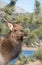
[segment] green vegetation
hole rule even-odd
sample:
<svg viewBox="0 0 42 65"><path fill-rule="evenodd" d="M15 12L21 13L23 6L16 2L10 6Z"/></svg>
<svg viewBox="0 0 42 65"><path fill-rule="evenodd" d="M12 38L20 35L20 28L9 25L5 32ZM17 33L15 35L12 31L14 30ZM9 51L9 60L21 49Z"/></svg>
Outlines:
<svg viewBox="0 0 42 65"><path fill-rule="evenodd" d="M26 14L21 14L17 16L13 15L13 11L14 11L15 5L16 4L17 0L10 0L10 3L7 5L2 10L4 10L5 13L4 18L9 20L11 23L22 23L24 27L24 30L27 34L28 38L24 41L26 43L27 46L29 46L32 45L32 43L35 44L35 42L39 42L39 40L41 40L42 39L42 13L41 13L41 6L40 6L40 2L38 0L35 0L35 8L34 8L34 13L26 13ZM0 20L0 36L4 35L4 36L8 34L9 31L5 23L4 19L3 20ZM1 11L1 10L0 11ZM13 16L12 15L13 15Z"/></svg>
<svg viewBox="0 0 42 65"><path fill-rule="evenodd" d="M0 36L6 36L8 34L9 30L6 26L5 24L0 22Z"/></svg>
<svg viewBox="0 0 42 65"><path fill-rule="evenodd" d="M37 53L35 55L36 58L42 61L42 47L39 47Z"/></svg>
<svg viewBox="0 0 42 65"><path fill-rule="evenodd" d="M29 63L30 60L25 56L23 54L22 59L20 56L19 58L19 62L20 60L19 64L16 65L23 65L24 65L28 63ZM15 65L17 64L13 64Z"/></svg>
<svg viewBox="0 0 42 65"><path fill-rule="evenodd" d="M39 0L35 0L35 13L37 16L40 12L41 10L41 8Z"/></svg>
<svg viewBox="0 0 42 65"><path fill-rule="evenodd" d="M0 13L3 9L5 13L4 18L7 19L12 23L22 23L24 27L24 30L27 34L28 38L25 40L23 41L25 42L27 46L31 46L33 42L34 46L35 44L35 42L39 42L39 40L42 40L42 15L41 11L40 2L37 0L35 0L35 8L33 13L19 14L21 15L15 16L15 15L12 17L15 6L17 0L10 0L10 3L2 9L0 9ZM42 47L40 47L37 52L34 56L28 59L28 58L24 56L24 57L18 59L22 62L19 63L19 65L24 65L30 61L30 60L34 60L36 58L40 60L42 60ZM3 19L1 20L0 21L0 38L2 36L6 36L8 34L9 30L6 25L4 19ZM15 65L13 64L8 64L11 65Z"/></svg>

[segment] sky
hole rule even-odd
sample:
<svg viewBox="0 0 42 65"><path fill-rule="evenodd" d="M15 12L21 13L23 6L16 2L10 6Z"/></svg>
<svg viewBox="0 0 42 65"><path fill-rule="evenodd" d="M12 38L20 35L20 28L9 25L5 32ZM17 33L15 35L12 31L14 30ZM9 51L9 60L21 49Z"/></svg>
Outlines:
<svg viewBox="0 0 42 65"><path fill-rule="evenodd" d="M32 13L34 11L35 1L36 0L18 0L16 3L16 5L28 12ZM9 3L11 1L9 0L0 0L0 2L4 2ZM41 6L42 8L42 0L40 0Z"/></svg>

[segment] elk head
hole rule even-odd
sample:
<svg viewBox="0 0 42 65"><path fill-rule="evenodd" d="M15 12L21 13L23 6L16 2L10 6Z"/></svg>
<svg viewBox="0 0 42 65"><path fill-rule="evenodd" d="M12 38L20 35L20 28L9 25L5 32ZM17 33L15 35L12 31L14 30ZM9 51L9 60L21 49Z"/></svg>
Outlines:
<svg viewBox="0 0 42 65"><path fill-rule="evenodd" d="M28 37L27 36L24 31L23 28L24 27L20 24L12 24L8 22L7 21L7 25L11 32L12 39L16 38L15 39L22 42L24 39L24 38Z"/></svg>

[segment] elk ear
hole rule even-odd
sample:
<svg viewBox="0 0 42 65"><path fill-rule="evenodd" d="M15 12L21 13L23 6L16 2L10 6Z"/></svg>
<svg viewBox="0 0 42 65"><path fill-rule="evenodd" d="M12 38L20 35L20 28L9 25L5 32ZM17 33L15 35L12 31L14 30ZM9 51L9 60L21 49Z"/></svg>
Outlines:
<svg viewBox="0 0 42 65"><path fill-rule="evenodd" d="M12 32L13 27L13 26L14 25L9 22L7 22L8 29L9 28Z"/></svg>

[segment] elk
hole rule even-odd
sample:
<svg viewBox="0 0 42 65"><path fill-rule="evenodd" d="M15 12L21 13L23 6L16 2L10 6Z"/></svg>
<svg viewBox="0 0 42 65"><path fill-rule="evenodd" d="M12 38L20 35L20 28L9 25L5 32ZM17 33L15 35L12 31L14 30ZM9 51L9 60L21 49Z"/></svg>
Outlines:
<svg viewBox="0 0 42 65"><path fill-rule="evenodd" d="M13 60L14 59L18 56L19 56L19 55L21 51L22 43L24 39L26 36L25 31L24 33L23 26L20 24L15 24L17 23L13 24L9 22L6 22L7 25L10 30L10 31L6 37L2 39L0 39L0 65L7 65L9 61Z"/></svg>

